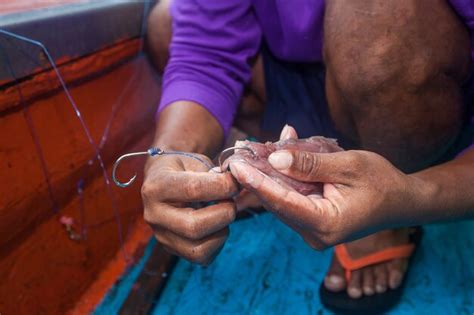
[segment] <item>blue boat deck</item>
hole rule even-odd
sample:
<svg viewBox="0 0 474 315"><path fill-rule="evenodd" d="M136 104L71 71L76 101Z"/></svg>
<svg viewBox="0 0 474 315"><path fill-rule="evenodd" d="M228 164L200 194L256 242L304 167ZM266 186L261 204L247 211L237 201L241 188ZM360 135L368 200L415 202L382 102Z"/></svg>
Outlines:
<svg viewBox="0 0 474 315"><path fill-rule="evenodd" d="M153 308L152 314L328 314L319 301L318 288L328 265L332 251L317 252L308 247L298 235L280 222L272 214L263 214L249 219L238 221L231 226L231 235L222 251L215 261L209 267L202 267L180 260L169 277L167 284ZM426 227L424 237L412 265L406 286L403 301L389 314L474 314L474 220L456 223L431 225ZM135 280L156 241L151 241L142 259L105 298L101 305L96 309L96 314L107 314L116 313L132 288Z"/></svg>

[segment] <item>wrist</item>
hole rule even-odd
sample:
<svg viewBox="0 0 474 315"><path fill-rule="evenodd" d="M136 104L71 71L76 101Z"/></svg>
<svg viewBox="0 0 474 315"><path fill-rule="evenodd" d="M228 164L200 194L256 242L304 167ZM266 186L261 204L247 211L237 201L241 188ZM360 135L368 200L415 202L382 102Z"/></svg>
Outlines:
<svg viewBox="0 0 474 315"><path fill-rule="evenodd" d="M166 150L173 150L197 153L203 154L209 156L215 155L223 143L223 130L215 118L203 107L196 103L185 101L179 101L168 106L161 112L158 118L153 146Z"/></svg>
<svg viewBox="0 0 474 315"><path fill-rule="evenodd" d="M409 211L405 217L406 220L405 225L416 225L429 222L430 218L426 216L430 212L429 210L436 207L436 196L439 195L439 186L434 182L419 174L415 173L413 174L407 175L409 183L409 193L411 202L410 208L405 210Z"/></svg>

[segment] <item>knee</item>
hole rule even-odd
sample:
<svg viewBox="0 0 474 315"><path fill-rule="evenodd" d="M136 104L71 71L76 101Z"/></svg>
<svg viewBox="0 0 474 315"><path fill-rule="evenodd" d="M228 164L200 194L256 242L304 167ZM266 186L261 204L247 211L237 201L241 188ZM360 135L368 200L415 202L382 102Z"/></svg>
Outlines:
<svg viewBox="0 0 474 315"><path fill-rule="evenodd" d="M347 9L348 3L335 1L330 3L326 13L324 47L324 58L329 73L334 83L347 99L366 102L368 97L378 94L401 92L414 94L444 77L458 84L468 75L470 62L470 41L468 32L456 16L442 2L420 1L411 1L389 2L377 15L370 19L353 13L361 11L359 7ZM417 14L433 4L436 8L423 14ZM358 6L363 5L357 1L350 5ZM438 22L433 26L432 21ZM352 29L347 25L353 25Z"/></svg>
<svg viewBox="0 0 474 315"><path fill-rule="evenodd" d="M415 93L427 85L437 75L442 71L433 57L421 50L415 51L404 51L396 43L392 43L388 38L375 43L370 47L349 48L351 57L341 56L325 56L328 74L343 98L347 100L351 100L352 106L365 105L382 95L405 93ZM342 51L335 54L343 54Z"/></svg>
<svg viewBox="0 0 474 315"><path fill-rule="evenodd" d="M169 11L171 0L161 0L152 10L148 18L147 37L147 50L150 60L160 73L163 73L165 67L169 57L169 47L172 35L172 19Z"/></svg>

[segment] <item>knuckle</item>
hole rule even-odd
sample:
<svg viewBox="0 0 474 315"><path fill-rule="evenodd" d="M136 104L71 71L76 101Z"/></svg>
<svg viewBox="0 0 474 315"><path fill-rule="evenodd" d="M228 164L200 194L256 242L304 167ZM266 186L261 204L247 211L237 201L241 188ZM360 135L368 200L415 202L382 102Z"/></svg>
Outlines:
<svg viewBox="0 0 474 315"><path fill-rule="evenodd" d="M166 245L166 241L163 238L160 233L154 233L154 236L157 242L163 245Z"/></svg>
<svg viewBox="0 0 474 315"><path fill-rule="evenodd" d="M326 249L330 247L330 244L326 243L328 242L322 241L321 241L318 246L317 250L321 251Z"/></svg>
<svg viewBox="0 0 474 315"><path fill-rule="evenodd" d="M338 243L344 238L343 236L344 232L337 229L333 226L329 224L329 227L323 230L319 231L318 230L319 239L321 243L321 245L325 248L336 245Z"/></svg>
<svg viewBox="0 0 474 315"><path fill-rule="evenodd" d="M226 214L227 212L227 222L231 222L235 221L236 217L236 206L234 202L230 202L225 204L224 204L227 209Z"/></svg>
<svg viewBox="0 0 474 315"><path fill-rule="evenodd" d="M187 197L191 199L195 199L198 193L199 192L203 189L203 185L202 185L201 181L195 180L191 180L185 185L184 189L184 193Z"/></svg>
<svg viewBox="0 0 474 315"><path fill-rule="evenodd" d="M320 164L320 159L315 155L309 152L308 152L303 151L298 154L297 161L297 165L298 165L301 172L301 173L307 177L311 177L319 172Z"/></svg>
<svg viewBox="0 0 474 315"><path fill-rule="evenodd" d="M159 199L164 191L161 182L163 182L166 180L160 181L153 181L149 179L148 179L143 182L143 183L141 187L141 195L143 200L146 201L151 199L156 200L157 198Z"/></svg>
<svg viewBox="0 0 474 315"><path fill-rule="evenodd" d="M153 224L153 217L150 212L152 212L147 208L145 208L143 214L143 220L148 224Z"/></svg>
<svg viewBox="0 0 474 315"><path fill-rule="evenodd" d="M148 199L151 194L152 188L148 181L146 181L142 184L141 189L141 195L143 199Z"/></svg>
<svg viewBox="0 0 474 315"><path fill-rule="evenodd" d="M202 238L202 230L197 222L197 220L195 216L191 213L186 219L184 225L184 231L183 231L186 237L190 239L195 240Z"/></svg>
<svg viewBox="0 0 474 315"><path fill-rule="evenodd" d="M345 161L347 166L344 170L343 172L346 177L351 178L355 177L356 175L359 171L364 169L363 164L364 160L363 155L360 151L346 151L346 161Z"/></svg>
<svg viewBox="0 0 474 315"><path fill-rule="evenodd" d="M352 151L347 151L346 154L347 164L351 166L353 166L357 164L359 162L360 154L358 151L350 150Z"/></svg>
<svg viewBox="0 0 474 315"><path fill-rule="evenodd" d="M190 253L189 258L192 262L197 263L203 265L207 262L210 255L209 254L207 250L205 249L203 244L200 244L192 248Z"/></svg>
<svg viewBox="0 0 474 315"><path fill-rule="evenodd" d="M332 235L325 235L320 238L320 245L322 249L322 250L326 249L335 244L334 239Z"/></svg>
<svg viewBox="0 0 474 315"><path fill-rule="evenodd" d="M323 243L319 241L319 239L312 236L304 236L303 238L306 243L312 248L319 251L323 250L326 248Z"/></svg>
<svg viewBox="0 0 474 315"><path fill-rule="evenodd" d="M224 194L229 197L233 195L238 191L237 186L234 177L229 173L227 173L225 178L223 181L223 184Z"/></svg>

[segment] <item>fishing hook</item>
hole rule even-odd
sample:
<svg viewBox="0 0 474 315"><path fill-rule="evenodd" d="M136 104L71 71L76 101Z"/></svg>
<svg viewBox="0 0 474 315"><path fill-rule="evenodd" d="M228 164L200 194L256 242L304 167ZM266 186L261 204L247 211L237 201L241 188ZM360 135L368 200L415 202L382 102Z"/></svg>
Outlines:
<svg viewBox="0 0 474 315"><path fill-rule="evenodd" d="M125 154L119 157L115 162L113 166L112 173L112 178L115 184L120 187L124 188L128 186L133 183L137 176L136 172L128 181L123 183L118 180L116 176L116 170L121 161L131 157L143 155L147 155L152 156L159 155L163 153L163 150L162 150L158 148L150 148L149 150L140 152L137 152Z"/></svg>
<svg viewBox="0 0 474 315"><path fill-rule="evenodd" d="M209 162L203 159L198 156L191 153L180 151L165 151L159 148L151 148L146 151L128 153L121 156L116 160L113 166L112 173L112 179L116 185L123 188L127 187L133 183L137 176L136 172L127 182L121 182L117 179L116 172L119 164L124 160L132 157L146 155L150 156L163 155L172 155L170 154L180 155L192 158L200 162L210 169L214 168ZM223 155L231 150L240 149L251 151L252 155L256 156L256 154L251 148L244 146L240 147L236 146L235 147L231 147L224 150L220 153L218 159L220 169L222 172L222 159Z"/></svg>
<svg viewBox="0 0 474 315"><path fill-rule="evenodd" d="M256 156L256 153L250 147L244 146L233 146L235 147L230 147L223 150L219 155L218 159L219 167L222 173L222 165L224 161L226 160L222 161L223 154L232 150L241 149L249 151L254 156Z"/></svg>
<svg viewBox="0 0 474 315"><path fill-rule="evenodd" d="M117 168L121 161L131 157L145 155L151 156L162 155L180 155L192 158L200 162L210 169L212 168L212 165L207 161L194 154L181 151L165 151L159 148L151 148L146 151L129 153L121 156L115 161L112 171L112 179L116 185L123 188L127 187L133 183L137 176L136 172L127 182L120 182L116 176L116 172Z"/></svg>

